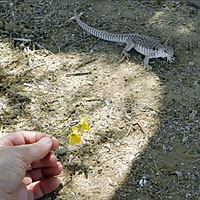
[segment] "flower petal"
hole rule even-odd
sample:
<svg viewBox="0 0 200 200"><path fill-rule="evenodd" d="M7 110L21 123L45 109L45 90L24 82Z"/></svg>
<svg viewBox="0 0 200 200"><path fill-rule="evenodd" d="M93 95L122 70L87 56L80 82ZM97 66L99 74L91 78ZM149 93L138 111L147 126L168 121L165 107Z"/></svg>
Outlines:
<svg viewBox="0 0 200 200"><path fill-rule="evenodd" d="M88 121L88 116L81 118L81 122L79 124L80 130L81 128L81 133L82 133L86 130L90 130L90 128L87 121Z"/></svg>
<svg viewBox="0 0 200 200"><path fill-rule="evenodd" d="M81 142L81 138L79 134L78 133L76 134L71 134L67 137L69 137L69 142L72 146L73 145L77 144Z"/></svg>
<svg viewBox="0 0 200 200"><path fill-rule="evenodd" d="M74 126L70 129L72 129L72 133L74 134L78 133L78 127L76 126Z"/></svg>

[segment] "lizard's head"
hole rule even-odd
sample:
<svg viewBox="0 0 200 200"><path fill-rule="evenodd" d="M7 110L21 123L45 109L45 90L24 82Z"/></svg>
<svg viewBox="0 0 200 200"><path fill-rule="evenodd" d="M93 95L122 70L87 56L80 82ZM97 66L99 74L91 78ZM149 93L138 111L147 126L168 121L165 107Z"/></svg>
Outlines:
<svg viewBox="0 0 200 200"><path fill-rule="evenodd" d="M168 62L172 62L175 58L173 56L174 52L173 48L165 45L163 45L160 49L162 56L164 59L166 57Z"/></svg>

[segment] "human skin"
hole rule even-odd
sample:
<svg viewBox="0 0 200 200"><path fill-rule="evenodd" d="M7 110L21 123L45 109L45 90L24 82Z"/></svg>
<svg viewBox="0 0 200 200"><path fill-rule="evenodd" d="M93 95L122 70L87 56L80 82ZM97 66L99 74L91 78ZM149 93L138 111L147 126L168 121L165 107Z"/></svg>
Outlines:
<svg viewBox="0 0 200 200"><path fill-rule="evenodd" d="M21 131L10 134L0 139L0 200L32 200L40 198L45 195L55 190L60 184L59 179L55 176L60 174L63 168L61 164L57 162L56 156L51 153L51 150L55 150L59 146L58 140L54 138L50 138L50 136L44 133L27 131Z"/></svg>

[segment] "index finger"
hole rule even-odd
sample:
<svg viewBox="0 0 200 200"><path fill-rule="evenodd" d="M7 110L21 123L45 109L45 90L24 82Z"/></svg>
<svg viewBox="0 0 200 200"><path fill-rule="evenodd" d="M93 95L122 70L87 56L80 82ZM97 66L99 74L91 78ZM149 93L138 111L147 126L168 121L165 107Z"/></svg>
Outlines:
<svg viewBox="0 0 200 200"><path fill-rule="evenodd" d="M32 131L20 131L18 132L17 132L7 135L0 139L0 146L14 146L27 144L31 144L39 141L41 138L46 137L50 137L50 135L44 133ZM57 148L59 144L57 139L56 138L52 138L52 150L56 149Z"/></svg>

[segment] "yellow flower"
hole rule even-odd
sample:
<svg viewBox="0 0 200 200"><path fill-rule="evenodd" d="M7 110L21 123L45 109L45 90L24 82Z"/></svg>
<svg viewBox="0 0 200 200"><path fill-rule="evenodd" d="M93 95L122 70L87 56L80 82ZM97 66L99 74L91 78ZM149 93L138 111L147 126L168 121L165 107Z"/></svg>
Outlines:
<svg viewBox="0 0 200 200"><path fill-rule="evenodd" d="M85 130L90 130L90 125L89 127L87 120L88 122L88 116L84 117L82 117L80 121L79 126L82 134L84 131Z"/></svg>
<svg viewBox="0 0 200 200"><path fill-rule="evenodd" d="M77 144L81 142L81 139L80 135L78 131L78 127L74 126L73 125L71 133L67 136L69 138L69 142L72 146L73 145Z"/></svg>

